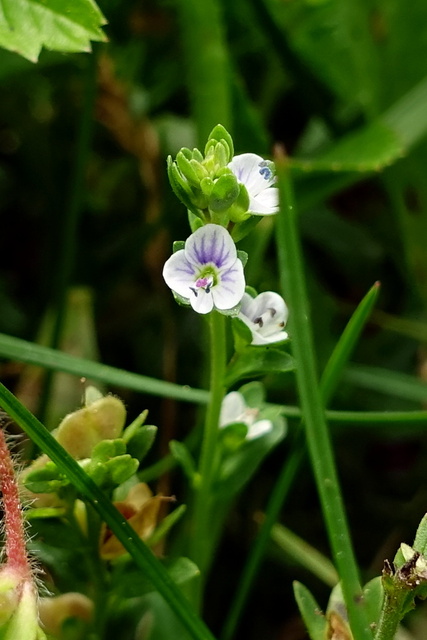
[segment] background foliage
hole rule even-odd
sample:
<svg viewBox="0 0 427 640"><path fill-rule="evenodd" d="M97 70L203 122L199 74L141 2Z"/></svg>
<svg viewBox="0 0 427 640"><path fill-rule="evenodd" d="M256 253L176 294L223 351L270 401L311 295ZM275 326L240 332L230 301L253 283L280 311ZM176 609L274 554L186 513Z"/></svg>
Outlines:
<svg viewBox="0 0 427 640"><path fill-rule="evenodd" d="M55 347L120 368L182 384L205 388L206 333L202 318L175 305L160 275L163 263L170 253L172 240L186 239L184 216L167 183L165 158L183 146L193 147L228 112L237 152L271 153L273 143L282 142L292 157L319 363L323 368L352 310L375 281L382 281L378 306L330 407L349 410L418 410L426 403L427 277L427 191L425 172L427 157L427 5L423 2L347 0L242 0L200 3L199 9L190 2L112 0L98 3L106 18L108 43L95 45L93 56L42 51L37 66L7 50L0 49L0 214L3 221L3 240L0 258L0 332ZM381 571L383 557L392 556L400 539L410 541L427 503L425 426L403 422L384 424L333 422L334 441L357 554L367 579ZM215 632L221 627L224 608L230 600L256 529L253 513L264 508L289 443L285 442L262 468L232 512L208 590L206 618ZM272 546L246 611L238 638L305 638L290 591L292 578L302 579L324 605L328 589ZM80 380L41 374L41 370L4 360L0 377L50 426L80 402ZM168 451L168 440L185 437L197 416L197 407L116 387L133 417L147 406L151 422L160 426L153 462ZM299 474L280 520L327 555L329 551L308 464ZM271 220L265 218L243 248L250 254L246 279L259 290L279 289ZM290 373L267 377L268 400L291 405L296 403L294 379ZM215 94L217 68L196 55L204 34L206 51L227 75L230 95ZM159 479L160 490L184 497L181 473ZM102 39L98 18L82 39ZM206 30L212 8L220 13L219 29ZM204 121L201 116L203 91L214 97ZM26 56L36 58L41 41ZM426 614L421 607L414 628Z"/></svg>

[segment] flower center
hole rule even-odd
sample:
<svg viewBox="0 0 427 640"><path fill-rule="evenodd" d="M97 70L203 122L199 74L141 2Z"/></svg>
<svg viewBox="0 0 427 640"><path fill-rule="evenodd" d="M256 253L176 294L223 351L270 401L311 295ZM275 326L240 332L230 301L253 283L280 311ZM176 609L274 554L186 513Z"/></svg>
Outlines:
<svg viewBox="0 0 427 640"><path fill-rule="evenodd" d="M262 177L267 181L270 181L274 176L274 164L270 161L265 160L261 162L260 162L258 166L259 166L259 172Z"/></svg>
<svg viewBox="0 0 427 640"><path fill-rule="evenodd" d="M212 287L214 287L218 282L218 277L216 272L210 265L201 271L195 281L194 286L190 287L190 289L194 294L196 298L199 293L203 291L208 295L211 291Z"/></svg>
<svg viewBox="0 0 427 640"><path fill-rule="evenodd" d="M272 308L268 308L263 314L254 319L254 324L258 325L258 333L264 336L269 336L274 334L283 329L285 325L284 320L281 316L281 314L278 315L276 309Z"/></svg>

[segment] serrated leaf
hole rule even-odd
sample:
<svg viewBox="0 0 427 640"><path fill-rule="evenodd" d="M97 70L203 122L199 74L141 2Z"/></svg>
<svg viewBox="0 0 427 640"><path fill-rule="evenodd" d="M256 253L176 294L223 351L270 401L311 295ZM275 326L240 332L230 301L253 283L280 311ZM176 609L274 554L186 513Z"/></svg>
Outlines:
<svg viewBox="0 0 427 640"><path fill-rule="evenodd" d="M52 50L64 52L78 52L91 50L91 41L106 41L106 37L100 27L107 22L93 0L3 0L0 4L0 46L15 52L36 63L42 47Z"/></svg>

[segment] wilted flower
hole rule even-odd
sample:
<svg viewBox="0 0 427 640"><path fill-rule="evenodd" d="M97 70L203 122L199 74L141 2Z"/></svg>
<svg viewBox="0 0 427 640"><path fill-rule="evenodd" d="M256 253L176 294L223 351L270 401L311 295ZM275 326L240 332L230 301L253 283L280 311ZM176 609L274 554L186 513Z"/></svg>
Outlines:
<svg viewBox="0 0 427 640"><path fill-rule="evenodd" d="M190 304L195 311L202 314L209 313L214 307L220 311L233 309L241 301L245 287L245 282L242 263L238 257L236 247L230 235L226 229L218 225L208 224L195 231L186 241L185 248L177 251L166 261L163 271L163 276L168 286L177 294Z"/></svg>
<svg viewBox="0 0 427 640"><path fill-rule="evenodd" d="M248 430L246 438L250 440L260 437L270 432L273 427L273 423L269 420L265 419L257 420L259 413L259 409L247 407L245 400L242 394L238 392L231 392L224 397L221 408L219 424L220 429L234 423L244 423L248 428Z"/></svg>
<svg viewBox="0 0 427 640"><path fill-rule="evenodd" d="M278 188L273 186L276 180L274 163L252 153L245 153L234 157L228 165L228 167L234 174L239 182L245 186L249 196L249 206L248 213L256 215L271 215L277 213L279 209L279 201Z"/></svg>
<svg viewBox="0 0 427 640"><path fill-rule="evenodd" d="M154 496L146 483L138 483L131 488L124 501L115 502L114 505L126 519L129 524L142 539L146 540L154 531L156 527L161 503L167 501L171 501L171 498L159 495ZM101 532L100 551L100 556L104 559L112 559L118 557L126 552L122 544L112 532L104 525Z"/></svg>
<svg viewBox="0 0 427 640"><path fill-rule="evenodd" d="M69 592L58 596L41 598L39 601L39 610L41 625L46 632L56 637L62 637L62 628L64 623L71 618L78 619L88 623L90 622L93 615L94 603L86 596L77 592Z"/></svg>
<svg viewBox="0 0 427 640"><path fill-rule="evenodd" d="M274 292L263 292L253 299L249 294L245 293L242 299L240 311L238 316L250 329L252 333L252 345L263 345L283 341L287 339L288 335L284 328L286 324L288 316L288 309L282 297L278 294Z"/></svg>

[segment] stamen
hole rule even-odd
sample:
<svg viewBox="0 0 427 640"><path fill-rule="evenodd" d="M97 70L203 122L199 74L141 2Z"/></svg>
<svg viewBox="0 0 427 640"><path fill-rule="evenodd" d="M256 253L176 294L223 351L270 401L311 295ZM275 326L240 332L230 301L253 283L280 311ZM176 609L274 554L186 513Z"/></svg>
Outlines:
<svg viewBox="0 0 427 640"><path fill-rule="evenodd" d="M264 322L261 316L257 318L255 318L254 322L255 324L259 324L260 328L262 328L264 324Z"/></svg>
<svg viewBox="0 0 427 640"><path fill-rule="evenodd" d="M259 171L262 176L265 180L269 180L273 177L273 173L268 164L266 160L263 160L263 162L260 162L258 166L259 166Z"/></svg>

